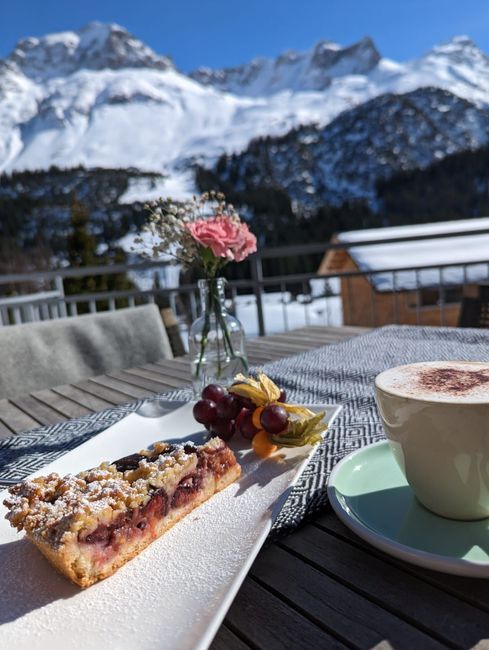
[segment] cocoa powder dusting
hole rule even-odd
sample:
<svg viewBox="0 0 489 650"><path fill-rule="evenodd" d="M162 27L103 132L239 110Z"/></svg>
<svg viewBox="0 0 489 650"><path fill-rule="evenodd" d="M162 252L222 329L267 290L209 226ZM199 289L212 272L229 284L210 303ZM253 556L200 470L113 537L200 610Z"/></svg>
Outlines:
<svg viewBox="0 0 489 650"><path fill-rule="evenodd" d="M482 386L489 383L489 370L481 370L475 371L463 370L452 368L429 368L421 371L418 380L419 385L423 388L429 391L454 395L462 395Z"/></svg>

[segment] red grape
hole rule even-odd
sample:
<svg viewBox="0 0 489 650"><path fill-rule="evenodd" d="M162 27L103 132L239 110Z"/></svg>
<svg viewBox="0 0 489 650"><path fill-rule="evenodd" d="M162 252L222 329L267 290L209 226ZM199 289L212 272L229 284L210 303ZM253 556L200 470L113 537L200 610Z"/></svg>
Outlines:
<svg viewBox="0 0 489 650"><path fill-rule="evenodd" d="M236 421L236 430L245 438L249 440L252 439L258 430L254 425L252 421L253 411L246 409L242 409Z"/></svg>
<svg viewBox="0 0 489 650"><path fill-rule="evenodd" d="M280 389L280 395L277 401L282 403L286 402L286 392L284 389Z"/></svg>
<svg viewBox="0 0 489 650"><path fill-rule="evenodd" d="M253 410L257 407L256 406L253 401L249 398L239 396L240 404L241 402L241 407L246 409Z"/></svg>
<svg viewBox="0 0 489 650"><path fill-rule="evenodd" d="M215 384L210 384L203 388L201 395L203 399L211 400L217 403L224 397L227 393L225 388L219 385Z"/></svg>
<svg viewBox="0 0 489 650"><path fill-rule="evenodd" d="M235 431L235 421L228 419L218 419L211 425L211 434L217 435L224 440L229 440L233 435Z"/></svg>
<svg viewBox="0 0 489 650"><path fill-rule="evenodd" d="M241 409L241 405L240 400L237 396L230 394L226 394L217 404L217 414L219 418L223 419L234 420L238 415Z"/></svg>
<svg viewBox="0 0 489 650"><path fill-rule="evenodd" d="M260 416L260 422L264 430L270 433L278 433L284 430L288 421L288 415L286 410L281 406L277 404L272 404L266 407L265 407Z"/></svg>
<svg viewBox="0 0 489 650"><path fill-rule="evenodd" d="M207 425L211 425L216 421L217 417L217 410L216 403L209 399L204 399L197 401L193 408L193 415L196 421L202 424Z"/></svg>

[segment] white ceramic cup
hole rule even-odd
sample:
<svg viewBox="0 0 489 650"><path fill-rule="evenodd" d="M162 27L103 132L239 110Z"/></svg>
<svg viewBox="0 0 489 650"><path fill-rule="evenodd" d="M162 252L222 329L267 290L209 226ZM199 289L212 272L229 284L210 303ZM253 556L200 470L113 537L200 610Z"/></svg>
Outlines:
<svg viewBox="0 0 489 650"><path fill-rule="evenodd" d="M489 517L489 383L467 390L463 389L452 381L450 389L445 390L442 380L438 386L433 369L446 368L450 362L425 362L399 367L383 372L376 377L375 386L377 403L384 428L394 455L409 484L419 501L436 514L455 519L474 520ZM457 371L469 378L462 386L474 384L470 378L486 374L489 382L489 363L465 362L452 362ZM416 378L427 367L435 381L431 381L432 389L416 386Z"/></svg>

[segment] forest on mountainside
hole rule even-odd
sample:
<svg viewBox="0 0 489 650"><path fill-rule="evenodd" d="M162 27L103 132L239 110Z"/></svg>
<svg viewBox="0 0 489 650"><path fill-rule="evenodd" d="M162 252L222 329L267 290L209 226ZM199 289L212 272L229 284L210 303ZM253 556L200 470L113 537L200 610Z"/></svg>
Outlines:
<svg viewBox="0 0 489 650"><path fill-rule="evenodd" d="M489 216L489 147L484 147L476 150L462 152L450 156L422 170L415 170L396 175L385 181L377 183L378 211L389 225L403 225L413 223L426 223L444 220L453 220Z"/></svg>
<svg viewBox="0 0 489 650"><path fill-rule="evenodd" d="M425 168L402 172L376 183L374 202L358 201L344 203L339 207L323 205L316 209L305 209L295 204L283 189L268 185L248 187L236 191L231 183L221 182L211 169L197 168L197 181L200 188L220 190L226 193L230 201L239 206L246 206L252 224L259 235L262 246L274 246L323 240L327 240L335 233L349 230L473 218L489 215L489 146L453 154Z"/></svg>
<svg viewBox="0 0 489 650"><path fill-rule="evenodd" d="M323 205L316 209L304 208L293 201L284 189L267 185L248 187L237 191L230 183L221 183L211 170L196 166L196 178L199 191L214 189L225 192L229 201L236 205L258 238L260 249L302 243L326 241L339 231L469 218L489 215L489 147L454 154L426 168L398 174L376 185L376 198L372 205L362 201L345 203L340 206ZM73 201L81 205L86 213L86 227L93 239L95 251L101 244L109 251L117 251L119 240L130 232L136 232L147 218L143 203L124 204L118 201L127 189L131 178L152 176L132 170L85 169L81 167L69 170L51 169L44 172L21 172L0 176L0 273L50 267L53 259L70 263L68 244L73 233ZM318 256L265 260L264 271L267 275L314 271L320 259ZM249 277L248 264L229 266L229 277Z"/></svg>

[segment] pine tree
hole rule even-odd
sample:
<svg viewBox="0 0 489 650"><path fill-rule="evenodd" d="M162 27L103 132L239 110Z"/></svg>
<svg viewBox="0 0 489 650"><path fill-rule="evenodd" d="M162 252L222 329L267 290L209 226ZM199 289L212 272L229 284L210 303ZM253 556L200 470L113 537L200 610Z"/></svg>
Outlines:
<svg viewBox="0 0 489 650"><path fill-rule="evenodd" d="M95 264L96 254L96 238L88 231L89 219L89 214L87 208L73 194L71 202L71 221L72 231L67 240L67 258L70 266L75 267L89 266Z"/></svg>
<svg viewBox="0 0 489 650"><path fill-rule="evenodd" d="M71 232L67 239L67 259L71 267L81 267L117 264L125 264L127 257L125 251L119 247L109 249L102 254L97 254L97 244L95 236L89 232L90 215L86 207L73 195L71 203ZM115 274L101 274L93 276L66 278L65 283L65 292L69 295L133 289L134 285L124 272ZM88 311L88 304L79 303L78 312L83 313ZM107 309L107 301L98 301L99 309ZM120 307L126 306L121 299L115 302Z"/></svg>

